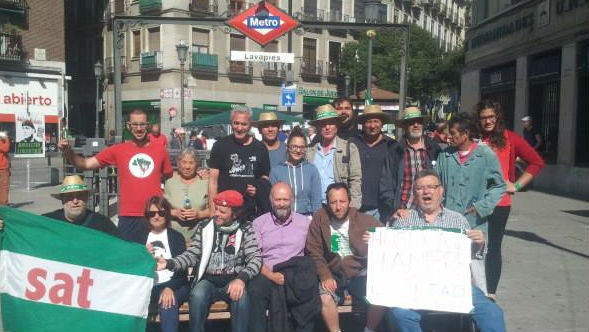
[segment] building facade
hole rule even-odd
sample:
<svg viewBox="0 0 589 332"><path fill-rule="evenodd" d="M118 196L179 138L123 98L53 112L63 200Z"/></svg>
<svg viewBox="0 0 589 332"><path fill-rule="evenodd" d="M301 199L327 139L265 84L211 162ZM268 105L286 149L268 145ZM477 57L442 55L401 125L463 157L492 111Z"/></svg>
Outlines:
<svg viewBox="0 0 589 332"><path fill-rule="evenodd" d="M541 129L545 144L543 155L548 165L534 183L539 187L554 190L565 193L589 197L589 32L589 3L585 1L553 0L531 0L527 1L476 1L472 9L472 25L466 36L468 48L462 79L462 108L469 110L482 98L490 98L502 103L508 126L518 132L522 131L520 120L524 115L531 115L535 126Z"/></svg>
<svg viewBox="0 0 589 332"><path fill-rule="evenodd" d="M5 131L14 141L16 134L16 124L32 118L35 125L35 134L47 142L55 143L59 135L59 122L66 112L65 105L67 82L65 63L65 43L64 10L63 1L53 0L0 0L0 104L0 131Z"/></svg>

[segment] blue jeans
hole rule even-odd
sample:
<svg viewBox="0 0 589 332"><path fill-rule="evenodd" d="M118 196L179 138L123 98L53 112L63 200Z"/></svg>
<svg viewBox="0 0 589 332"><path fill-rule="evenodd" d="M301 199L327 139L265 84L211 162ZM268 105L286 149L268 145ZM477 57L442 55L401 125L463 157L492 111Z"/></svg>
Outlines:
<svg viewBox="0 0 589 332"><path fill-rule="evenodd" d="M232 301L227 294L228 285L219 289L212 283L206 280L202 279L195 284L190 293L189 305L190 307L190 332L203 332L208 315L210 305L216 301L221 300L230 304L231 320L231 332L248 332L249 298L245 289L242 297L237 301Z"/></svg>
<svg viewBox="0 0 589 332"><path fill-rule="evenodd" d="M149 233L148 222L145 217L139 216L118 216L118 230L122 238L126 240L131 242L135 242L144 245L146 244L142 242L142 238L144 234Z"/></svg>
<svg viewBox="0 0 589 332"><path fill-rule="evenodd" d="M166 309L158 304L158 312L160 316L161 330L163 332L178 332L179 320L179 309L182 304L188 299L189 291L188 287L189 286L185 285L180 288L174 291L174 296L176 301L176 305ZM166 287L166 283L159 285L155 285L152 289L151 298L150 303L158 303L161 291Z"/></svg>
<svg viewBox="0 0 589 332"><path fill-rule="evenodd" d="M478 288L473 285L472 292L474 309L471 313L472 318L481 332L506 332L505 326L503 312L499 306L486 297L484 293ZM390 308L389 312L399 332L423 332L420 325L421 319L421 314L428 311L418 311L401 308Z"/></svg>
<svg viewBox="0 0 589 332"><path fill-rule="evenodd" d="M374 209L372 209L363 211L363 213L367 214L375 218L375 219L380 221L380 214L378 209L376 208Z"/></svg>

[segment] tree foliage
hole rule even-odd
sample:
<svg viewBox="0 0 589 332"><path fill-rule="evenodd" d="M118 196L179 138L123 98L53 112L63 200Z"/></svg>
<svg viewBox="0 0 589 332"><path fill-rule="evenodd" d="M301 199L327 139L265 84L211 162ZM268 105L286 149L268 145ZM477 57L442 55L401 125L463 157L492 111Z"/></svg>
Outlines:
<svg viewBox="0 0 589 332"><path fill-rule="evenodd" d="M415 25L410 26L408 69L408 84L407 89L409 97L425 101L431 96L450 91L455 89L459 86L460 78L460 69L464 62L464 51L462 47L455 52L445 55L439 47L437 41L426 31ZM401 57L402 53L402 31L397 29L379 29L373 43L372 73L377 79L377 85L381 88L395 91L399 91ZM357 40L344 46L342 62L342 71L350 76L355 81L358 92L366 87L367 70L368 38L365 34L361 34Z"/></svg>

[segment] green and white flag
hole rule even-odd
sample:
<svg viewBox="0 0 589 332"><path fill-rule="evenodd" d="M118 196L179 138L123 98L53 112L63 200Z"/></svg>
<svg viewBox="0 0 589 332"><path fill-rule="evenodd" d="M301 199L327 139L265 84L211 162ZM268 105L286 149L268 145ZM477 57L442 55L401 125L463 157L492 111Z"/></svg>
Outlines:
<svg viewBox="0 0 589 332"><path fill-rule="evenodd" d="M373 99L372 94L370 89L366 89L365 91L365 95L364 97L365 101L365 105L372 105L373 103Z"/></svg>
<svg viewBox="0 0 589 332"><path fill-rule="evenodd" d="M4 229L0 234L0 290L3 326L6 332L100 331L145 331L147 313L155 266L155 262L144 246L122 240L95 230L5 207L0 207L0 215L4 220Z"/></svg>

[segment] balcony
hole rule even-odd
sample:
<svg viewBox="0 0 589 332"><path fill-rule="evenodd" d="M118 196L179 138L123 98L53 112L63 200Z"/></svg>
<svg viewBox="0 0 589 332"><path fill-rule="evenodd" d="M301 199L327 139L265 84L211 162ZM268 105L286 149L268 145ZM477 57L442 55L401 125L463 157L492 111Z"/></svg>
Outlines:
<svg viewBox="0 0 589 332"><path fill-rule="evenodd" d="M440 0L431 0L432 4L432 5L431 9L432 13L436 13L440 11L441 9L441 4Z"/></svg>
<svg viewBox="0 0 589 332"><path fill-rule="evenodd" d="M192 15L197 17L210 16L215 16L219 15L219 6L217 0L192 0L189 5L189 9Z"/></svg>
<svg viewBox="0 0 589 332"><path fill-rule="evenodd" d="M23 57L23 52L22 37L19 35L13 35L0 32L0 63L20 63Z"/></svg>
<svg viewBox="0 0 589 332"><path fill-rule="evenodd" d="M140 69L142 72L159 71L163 68L163 55L161 51L152 51L146 52L141 53L140 58Z"/></svg>
<svg viewBox="0 0 589 332"><path fill-rule="evenodd" d="M337 61L327 61L326 64L326 77L329 83L333 84L337 84L339 82L340 76L340 63Z"/></svg>
<svg viewBox="0 0 589 332"><path fill-rule="evenodd" d="M25 0L0 0L0 20L2 24L7 23L12 24L21 28L28 28L28 14L29 6Z"/></svg>
<svg viewBox="0 0 589 332"><path fill-rule="evenodd" d="M229 79L233 82L244 83L252 83L253 77L253 64L249 62L243 61L232 61L230 60L228 64L228 75Z"/></svg>
<svg viewBox="0 0 589 332"><path fill-rule="evenodd" d="M264 84L268 85L279 86L285 81L286 73L286 65L282 63L262 63L261 77Z"/></svg>
<svg viewBox="0 0 589 332"><path fill-rule="evenodd" d="M422 0L421 3L422 6L426 8L430 8L432 5L434 1L432 0Z"/></svg>
<svg viewBox="0 0 589 332"><path fill-rule="evenodd" d="M113 80L115 68L114 63L114 59L113 57L109 57L105 59L105 72L109 80ZM120 69L121 75L125 74L127 71L127 67L126 56L121 56Z"/></svg>
<svg viewBox="0 0 589 332"><path fill-rule="evenodd" d="M312 8L306 8L302 7L300 12L296 14L295 14L299 20L308 21L324 21L325 17L325 11L320 9Z"/></svg>
<svg viewBox="0 0 589 332"><path fill-rule="evenodd" d="M218 55L205 53L193 52L191 55L190 69L194 76L205 79L209 79L216 80L218 76Z"/></svg>
<svg viewBox="0 0 589 332"><path fill-rule="evenodd" d="M331 22L341 22L342 20L342 11L340 10L333 10L328 12L328 20Z"/></svg>
<svg viewBox="0 0 589 332"><path fill-rule="evenodd" d="M300 58L300 74L301 78L305 81L316 82L321 82L321 78L323 70L322 69L322 62L304 58Z"/></svg>
<svg viewBox="0 0 589 332"><path fill-rule="evenodd" d="M139 8L140 14L144 15L153 14L158 14L161 12L162 8L162 0L139 0Z"/></svg>

